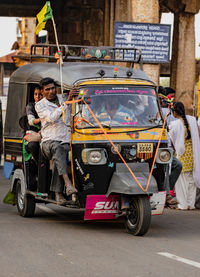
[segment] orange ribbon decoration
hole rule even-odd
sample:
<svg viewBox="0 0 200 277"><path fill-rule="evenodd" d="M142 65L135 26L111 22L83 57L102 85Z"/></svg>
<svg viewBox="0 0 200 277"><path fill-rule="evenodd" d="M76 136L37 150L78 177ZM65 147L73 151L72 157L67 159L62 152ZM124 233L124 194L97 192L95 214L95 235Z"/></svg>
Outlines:
<svg viewBox="0 0 200 277"><path fill-rule="evenodd" d="M81 99L75 100L65 101L64 103L68 105L69 104L78 103L82 101L83 101L83 96Z"/></svg>

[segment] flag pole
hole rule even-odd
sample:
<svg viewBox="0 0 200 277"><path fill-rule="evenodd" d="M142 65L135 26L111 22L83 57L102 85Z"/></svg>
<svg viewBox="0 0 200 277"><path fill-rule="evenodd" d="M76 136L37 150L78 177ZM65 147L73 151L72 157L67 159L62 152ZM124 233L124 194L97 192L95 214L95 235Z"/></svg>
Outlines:
<svg viewBox="0 0 200 277"><path fill-rule="evenodd" d="M51 19L52 19L52 20L54 31L56 43L58 51L58 53L60 57L60 63L59 61L60 67L60 76L61 88L61 92L63 96L63 83L62 72L62 68L63 62L62 55L58 41L58 39L56 27L55 21L53 15Z"/></svg>

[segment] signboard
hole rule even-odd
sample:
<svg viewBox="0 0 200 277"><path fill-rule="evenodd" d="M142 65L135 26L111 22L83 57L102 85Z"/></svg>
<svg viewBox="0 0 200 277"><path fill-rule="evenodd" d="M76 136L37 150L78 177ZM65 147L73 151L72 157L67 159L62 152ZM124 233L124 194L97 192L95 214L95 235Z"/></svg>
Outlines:
<svg viewBox="0 0 200 277"><path fill-rule="evenodd" d="M115 35L114 39L115 47L133 47L141 49L142 53L142 57L144 62L153 63L162 63L169 62L170 46L170 37L171 27L170 25L162 24L141 23L123 22L115 22ZM130 54L126 54L125 58L130 59Z"/></svg>

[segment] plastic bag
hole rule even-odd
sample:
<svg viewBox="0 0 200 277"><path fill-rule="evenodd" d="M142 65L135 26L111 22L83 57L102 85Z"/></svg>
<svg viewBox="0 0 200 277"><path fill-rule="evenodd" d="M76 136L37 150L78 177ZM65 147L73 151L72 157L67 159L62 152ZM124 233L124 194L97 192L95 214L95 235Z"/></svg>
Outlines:
<svg viewBox="0 0 200 277"><path fill-rule="evenodd" d="M25 136L24 139L29 142L39 142L41 141L41 137L40 133L39 133L32 131L27 131Z"/></svg>
<svg viewBox="0 0 200 277"><path fill-rule="evenodd" d="M5 204L9 204L13 205L17 204L16 203L15 195L10 189L7 194L4 198L3 201Z"/></svg>

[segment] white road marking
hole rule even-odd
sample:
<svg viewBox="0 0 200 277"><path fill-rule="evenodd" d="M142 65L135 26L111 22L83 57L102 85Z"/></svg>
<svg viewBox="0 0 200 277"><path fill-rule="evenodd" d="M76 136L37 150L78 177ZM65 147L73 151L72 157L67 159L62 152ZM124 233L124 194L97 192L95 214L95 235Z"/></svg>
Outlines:
<svg viewBox="0 0 200 277"><path fill-rule="evenodd" d="M63 254L61 253L56 254L59 256L63 256Z"/></svg>
<svg viewBox="0 0 200 277"><path fill-rule="evenodd" d="M200 268L200 263L187 259L183 258L167 252L158 252L157 254L161 255L174 260L190 265L195 267Z"/></svg>
<svg viewBox="0 0 200 277"><path fill-rule="evenodd" d="M39 209L48 213L53 214L51 213L58 215L58 213L52 209L40 204L37 204L37 208L39 208Z"/></svg>

